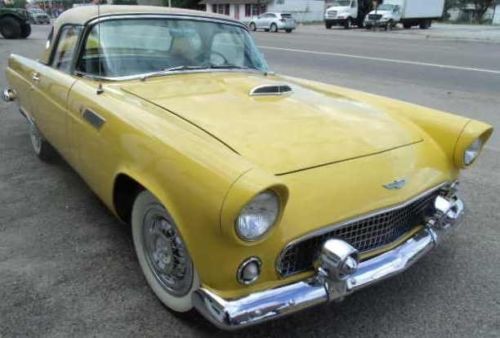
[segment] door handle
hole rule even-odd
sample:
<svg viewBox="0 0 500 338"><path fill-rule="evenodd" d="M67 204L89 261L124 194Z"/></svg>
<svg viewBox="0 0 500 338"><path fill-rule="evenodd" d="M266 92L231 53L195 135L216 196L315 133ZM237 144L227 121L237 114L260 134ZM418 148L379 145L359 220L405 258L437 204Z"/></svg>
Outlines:
<svg viewBox="0 0 500 338"><path fill-rule="evenodd" d="M35 71L32 75L32 79L35 83L36 82L40 81L40 74L36 72Z"/></svg>

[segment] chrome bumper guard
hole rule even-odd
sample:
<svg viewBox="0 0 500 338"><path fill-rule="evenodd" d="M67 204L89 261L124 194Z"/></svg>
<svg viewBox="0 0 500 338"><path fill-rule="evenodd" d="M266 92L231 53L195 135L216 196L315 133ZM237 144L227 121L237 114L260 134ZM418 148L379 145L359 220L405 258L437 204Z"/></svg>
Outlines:
<svg viewBox="0 0 500 338"><path fill-rule="evenodd" d="M302 310L323 303L331 301L339 301L353 292L402 272L440 243L442 239L461 223L464 212L464 204L454 193L446 196L438 196L435 201L436 213L428 219L425 227L402 244L392 250L360 263L357 250L345 242L339 239L331 239L325 242L316 265L316 275L309 279L273 289L258 292L239 299L226 300L206 289L202 288L193 293L193 304L200 313L219 328L229 330L257 324Z"/></svg>
<svg viewBox="0 0 500 338"><path fill-rule="evenodd" d="M11 102L15 100L16 98L16 94L14 90L12 89L4 89L2 93L2 99L6 102Z"/></svg>

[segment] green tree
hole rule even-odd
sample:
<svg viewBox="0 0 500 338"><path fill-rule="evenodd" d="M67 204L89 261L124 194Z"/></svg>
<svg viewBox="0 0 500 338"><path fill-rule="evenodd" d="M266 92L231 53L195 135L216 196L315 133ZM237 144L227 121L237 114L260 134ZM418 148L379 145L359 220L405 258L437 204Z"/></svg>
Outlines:
<svg viewBox="0 0 500 338"><path fill-rule="evenodd" d="M6 7L17 8L25 8L27 1L25 0L14 0L10 2L11 3L7 2L5 3Z"/></svg>
<svg viewBox="0 0 500 338"><path fill-rule="evenodd" d="M481 22L482 18L485 13L491 6L495 4L495 0L446 0L445 5L445 15L447 10L454 7L461 8L465 8L469 5L474 5L474 21Z"/></svg>

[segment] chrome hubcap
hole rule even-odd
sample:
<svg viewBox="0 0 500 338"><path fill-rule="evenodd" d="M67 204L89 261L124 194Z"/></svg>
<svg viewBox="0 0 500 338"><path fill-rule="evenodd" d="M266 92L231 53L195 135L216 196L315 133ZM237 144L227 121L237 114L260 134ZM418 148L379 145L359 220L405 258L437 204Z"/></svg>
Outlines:
<svg viewBox="0 0 500 338"><path fill-rule="evenodd" d="M193 277L193 270L192 263L181 237L176 227L165 217L161 208L152 208L145 216L143 223L143 230L144 252L149 265L159 283L171 294L177 296L183 296L190 290Z"/></svg>
<svg viewBox="0 0 500 338"><path fill-rule="evenodd" d="M40 134L37 128L34 124L31 124L30 129L30 136L33 148L36 153L36 154L40 154L41 149L42 145L42 139Z"/></svg>

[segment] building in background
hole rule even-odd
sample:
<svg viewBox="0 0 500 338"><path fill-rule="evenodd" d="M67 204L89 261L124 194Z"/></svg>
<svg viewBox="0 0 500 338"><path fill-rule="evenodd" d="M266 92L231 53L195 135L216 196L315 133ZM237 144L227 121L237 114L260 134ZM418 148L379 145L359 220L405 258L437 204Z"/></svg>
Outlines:
<svg viewBox="0 0 500 338"><path fill-rule="evenodd" d="M199 3L206 6L206 11L226 15L243 22L249 22L253 16L257 16L265 12L280 12L291 13L298 22L304 22L319 21L323 20L323 15L325 8L325 0L203 0Z"/></svg>

